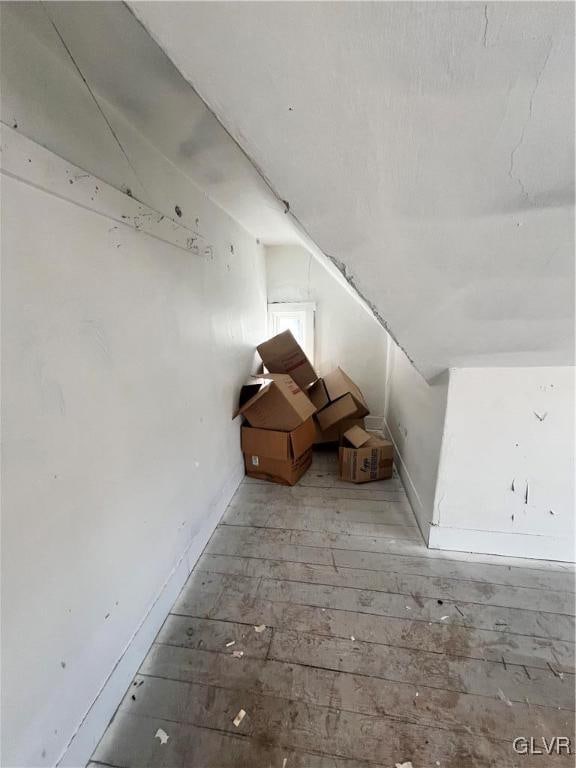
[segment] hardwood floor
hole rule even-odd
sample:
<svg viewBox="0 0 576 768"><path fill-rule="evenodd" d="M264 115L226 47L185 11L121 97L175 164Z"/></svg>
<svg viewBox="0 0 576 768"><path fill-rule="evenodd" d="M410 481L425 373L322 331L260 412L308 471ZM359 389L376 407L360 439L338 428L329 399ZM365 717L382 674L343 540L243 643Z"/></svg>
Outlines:
<svg viewBox="0 0 576 768"><path fill-rule="evenodd" d="M574 737L575 582L573 569L563 564L426 550L398 477L358 487L338 480L335 453L318 453L310 472L292 489L244 479L94 754L90 766L213 768L390 768L410 761L414 768L539 767L575 765L573 755L519 755L511 747L515 737L536 738L535 745L544 752L542 737ZM246 714L237 727L233 721L242 709Z"/></svg>

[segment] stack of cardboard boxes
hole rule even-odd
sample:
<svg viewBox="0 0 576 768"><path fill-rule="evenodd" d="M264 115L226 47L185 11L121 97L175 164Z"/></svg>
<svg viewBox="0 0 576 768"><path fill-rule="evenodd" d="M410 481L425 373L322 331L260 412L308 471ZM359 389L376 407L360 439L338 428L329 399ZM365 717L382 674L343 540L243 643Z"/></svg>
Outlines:
<svg viewBox="0 0 576 768"><path fill-rule="evenodd" d="M244 421L241 432L242 447L247 475L293 486L311 465L313 445L339 443L340 478L357 483L387 478L392 475L393 452L391 443L364 430L364 417L370 412L361 391L340 367L320 379L290 331L285 331L263 343L257 348L268 373L255 377L242 389L239 407L235 415L242 414Z"/></svg>

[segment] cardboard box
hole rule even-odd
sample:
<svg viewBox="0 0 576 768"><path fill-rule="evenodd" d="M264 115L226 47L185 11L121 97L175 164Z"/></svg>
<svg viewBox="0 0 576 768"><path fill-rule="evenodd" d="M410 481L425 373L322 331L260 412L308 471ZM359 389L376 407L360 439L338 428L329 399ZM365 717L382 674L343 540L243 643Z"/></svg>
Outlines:
<svg viewBox="0 0 576 768"><path fill-rule="evenodd" d="M344 433L353 426L365 427L364 419L346 419L332 426L327 430L323 431L317 421L317 415L314 418L316 429L316 436L314 442L315 445L319 445L333 443L339 443Z"/></svg>
<svg viewBox="0 0 576 768"><path fill-rule="evenodd" d="M310 418L290 433L266 429L259 429L244 425L241 431L242 450L244 455L246 475L283 484L294 485L307 470L312 462L312 446L315 435L314 421Z"/></svg>
<svg viewBox="0 0 576 768"><path fill-rule="evenodd" d="M257 349L267 369L272 373L288 373L296 383L304 390L311 384L317 380L318 376L310 362L290 331L287 330L260 344Z"/></svg>
<svg viewBox="0 0 576 768"><path fill-rule="evenodd" d="M333 443L338 443L340 440L340 434L338 425L334 425L326 430L322 430L315 417L315 435L314 444L317 445Z"/></svg>
<svg viewBox="0 0 576 768"><path fill-rule="evenodd" d="M357 483L386 479L393 475L393 447L392 443L372 433L367 432L359 426L353 426L344 433L339 451L339 457L340 479Z"/></svg>
<svg viewBox="0 0 576 768"><path fill-rule="evenodd" d="M272 374L255 383L242 388L241 401L248 395L252 394L250 390L252 386L257 387L256 392L241 404L234 416L242 414L252 427L289 432L302 424L316 412L316 408L305 394L288 374Z"/></svg>
<svg viewBox="0 0 576 768"><path fill-rule="evenodd" d="M369 414L369 410L363 395L359 388L340 367L323 378L323 385L331 403L318 412L318 422L322 430L326 431L345 419L354 418L361 418Z"/></svg>

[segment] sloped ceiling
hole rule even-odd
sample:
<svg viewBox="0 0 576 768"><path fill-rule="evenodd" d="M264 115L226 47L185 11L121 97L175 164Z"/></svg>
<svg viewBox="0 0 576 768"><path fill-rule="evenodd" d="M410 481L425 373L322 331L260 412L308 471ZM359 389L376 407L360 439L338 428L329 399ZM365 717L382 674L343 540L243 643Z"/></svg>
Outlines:
<svg viewBox="0 0 576 768"><path fill-rule="evenodd" d="M552 365L573 363L574 267L574 7L569 3L306 2L133 3L130 8L257 166L318 246L336 263L386 323L422 373L429 377L451 365Z"/></svg>
<svg viewBox="0 0 576 768"><path fill-rule="evenodd" d="M140 133L175 166L258 239L284 242L299 242L299 238L282 205L272 193L250 161L126 6L120 2L1 2L2 39L2 120L10 125L17 121L19 131L70 161L120 188L131 187L136 197L141 192L131 175L138 158L130 157L131 165L126 163L126 153L120 153L112 170L106 162L104 148L97 138L102 117L90 97L82 115L84 134L78 142L71 133L69 112L79 108L72 98L63 104L59 95L66 77L82 77L107 111L109 122L114 122L113 110ZM95 148L90 158L86 155L87 135ZM56 86L54 65L59 69L61 81ZM20 53L18 46L33 51L34 55ZM143 199L146 204L155 205L157 200ZM42 61L49 62L43 71Z"/></svg>

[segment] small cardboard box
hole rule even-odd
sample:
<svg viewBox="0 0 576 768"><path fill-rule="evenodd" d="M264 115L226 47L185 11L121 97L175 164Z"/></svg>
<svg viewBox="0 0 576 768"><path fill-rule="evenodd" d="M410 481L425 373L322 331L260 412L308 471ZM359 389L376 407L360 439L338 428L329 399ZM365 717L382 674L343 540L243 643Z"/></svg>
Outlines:
<svg viewBox="0 0 576 768"><path fill-rule="evenodd" d="M259 429L244 425L241 432L242 448L244 456L246 472L248 476L288 485L294 485L310 466L312 459L312 446L315 435L314 421L310 418L290 433L266 429Z"/></svg>
<svg viewBox="0 0 576 768"><path fill-rule="evenodd" d="M242 389L240 406L234 415L242 414L252 427L289 432L302 424L316 412L316 408L305 394L288 374L271 374L262 378L255 385L250 384ZM256 390L254 395L251 391L252 385ZM241 401L248 395L253 394L245 401Z"/></svg>
<svg viewBox="0 0 576 768"><path fill-rule="evenodd" d="M358 426L353 426L344 433L339 450L339 457L340 479L348 481L358 483L385 479L391 477L393 472L393 446L391 442L366 431Z"/></svg>
<svg viewBox="0 0 576 768"><path fill-rule="evenodd" d="M304 390L311 384L317 380L318 376L310 362L290 331L287 330L260 344L257 349L266 368L272 373L285 373L290 375L300 388Z"/></svg>
<svg viewBox="0 0 576 768"><path fill-rule="evenodd" d="M359 388L341 368L338 368L323 378L323 382L330 404L321 409L317 416L321 430L326 431L343 420L349 418L361 418L369 414L369 410L363 395Z"/></svg>

